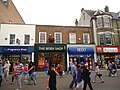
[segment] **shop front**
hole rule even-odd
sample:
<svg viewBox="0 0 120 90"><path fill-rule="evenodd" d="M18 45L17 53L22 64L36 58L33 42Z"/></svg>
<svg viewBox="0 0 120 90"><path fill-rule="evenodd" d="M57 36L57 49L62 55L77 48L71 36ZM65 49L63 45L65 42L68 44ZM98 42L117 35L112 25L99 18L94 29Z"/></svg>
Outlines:
<svg viewBox="0 0 120 90"><path fill-rule="evenodd" d="M57 64L62 64L64 68L64 70L66 70L67 64L65 63L67 63L66 59L67 51L66 44L35 44L35 53L34 57L35 61L36 70L43 70L44 64L46 60L49 64L50 67L53 63L54 64L57 66Z"/></svg>
<svg viewBox="0 0 120 90"><path fill-rule="evenodd" d="M87 64L89 69L93 69L94 68L95 56L96 56L94 50L95 52L95 46L93 45L69 45L67 46L68 48L68 52L67 56L68 60L68 67L70 64L70 62L77 62L79 65L79 63L84 61L85 64Z"/></svg>
<svg viewBox="0 0 120 90"><path fill-rule="evenodd" d="M8 59L9 60L13 60L11 61L16 62L20 60L24 63L22 64L24 64L28 62L30 60L35 61L33 60L32 60L34 56L34 46L0 46L0 59L4 60Z"/></svg>
<svg viewBox="0 0 120 90"><path fill-rule="evenodd" d="M106 65L108 65L108 61L113 62L115 62L117 65L120 59L120 46L96 46L97 60L100 65L101 63L101 68L107 68Z"/></svg>

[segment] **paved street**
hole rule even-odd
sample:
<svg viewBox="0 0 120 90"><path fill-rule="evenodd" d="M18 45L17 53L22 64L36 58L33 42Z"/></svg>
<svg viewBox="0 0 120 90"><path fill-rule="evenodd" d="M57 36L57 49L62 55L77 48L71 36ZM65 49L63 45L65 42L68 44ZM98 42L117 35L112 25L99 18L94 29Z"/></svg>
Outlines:
<svg viewBox="0 0 120 90"><path fill-rule="evenodd" d="M105 81L104 83L100 83L100 81L97 77L97 81L96 83L92 83L94 90L120 90L120 70L118 70L117 74L119 75L116 77L108 77L107 73L108 75L108 72L106 71L102 71L103 75L103 77ZM22 83L23 89L21 90L45 90L45 84L46 82L44 77L44 73L42 72L38 72L37 75L37 83L36 87L35 85L26 85L26 84L23 80ZM72 78L71 75L67 74L64 75L64 76L60 78L59 76L57 79L57 86L58 90L72 90L70 89L69 89L69 85ZM9 81L5 82L4 80L3 83L1 87L0 86L0 90L15 90L16 86L16 85L15 83L11 84L10 83ZM93 78L93 73L92 71L91 77ZM79 89L77 90L81 90L83 89ZM89 90L88 88L87 90Z"/></svg>

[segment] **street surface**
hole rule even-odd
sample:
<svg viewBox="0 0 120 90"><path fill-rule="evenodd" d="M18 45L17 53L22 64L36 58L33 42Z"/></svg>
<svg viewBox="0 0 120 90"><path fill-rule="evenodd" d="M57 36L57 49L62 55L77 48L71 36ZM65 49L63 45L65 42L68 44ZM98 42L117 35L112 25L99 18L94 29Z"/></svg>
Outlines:
<svg viewBox="0 0 120 90"><path fill-rule="evenodd" d="M102 70L103 76L104 81L105 81L104 83L100 83L99 77L98 79L97 77L97 81L96 83L92 83L93 89L96 90L120 90L120 70L117 71L117 77L109 77L108 75L108 71L106 70ZM22 79L22 88L23 86L22 90L46 90L45 88L46 80L44 76L44 73L42 72L37 72L37 85L26 85L26 84ZM62 77L57 77L57 86L58 90L71 90L73 89L69 89L69 85L72 79L71 75L67 74L66 74ZM16 86L16 85L15 81L13 84L10 84L10 81L3 81L2 86L1 85L0 90L15 90ZM94 75L93 77L94 72L92 70L91 79L93 79ZM82 90L81 88L77 90ZM89 90L88 88L87 90Z"/></svg>

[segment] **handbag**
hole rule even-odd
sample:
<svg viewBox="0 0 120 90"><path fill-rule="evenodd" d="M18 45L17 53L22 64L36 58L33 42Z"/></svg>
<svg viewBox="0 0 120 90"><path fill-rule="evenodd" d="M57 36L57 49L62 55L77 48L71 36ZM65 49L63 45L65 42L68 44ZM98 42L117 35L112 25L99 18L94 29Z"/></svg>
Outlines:
<svg viewBox="0 0 120 90"><path fill-rule="evenodd" d="M101 77L103 75L101 73L97 73L98 77Z"/></svg>

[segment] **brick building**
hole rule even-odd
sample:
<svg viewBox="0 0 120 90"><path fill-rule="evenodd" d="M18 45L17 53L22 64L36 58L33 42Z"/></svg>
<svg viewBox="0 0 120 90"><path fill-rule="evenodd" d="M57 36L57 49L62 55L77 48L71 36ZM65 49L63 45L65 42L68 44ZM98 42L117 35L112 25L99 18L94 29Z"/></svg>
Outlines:
<svg viewBox="0 0 120 90"><path fill-rule="evenodd" d="M84 58L86 62L87 62L89 58L89 63L88 63L91 69L93 68L91 67L94 62L94 42L92 33L93 34L90 27L71 26L64 26L46 25L36 25L36 30L35 53L35 63L39 64L38 65L38 69L39 67L41 68L44 63L45 60L47 60L51 63L57 64L61 63L63 64L65 69L67 69L69 66L70 61L75 61L79 63L80 63L80 58Z"/></svg>
<svg viewBox="0 0 120 90"><path fill-rule="evenodd" d="M14 23L25 24L24 20L23 19L14 5L12 1L13 0L0 0L0 23Z"/></svg>
<svg viewBox="0 0 120 90"><path fill-rule="evenodd" d="M112 62L115 61L117 65L118 64L118 60L120 60L120 45L119 47L120 43L120 11L116 13L115 12L111 12L109 11L109 7L107 6L105 6L104 11L100 10L85 10L83 7L81 10L81 15L78 25L81 26L85 26L92 27L94 40L96 47L96 53L97 61L100 62L102 67L105 67L109 60L110 61Z"/></svg>

